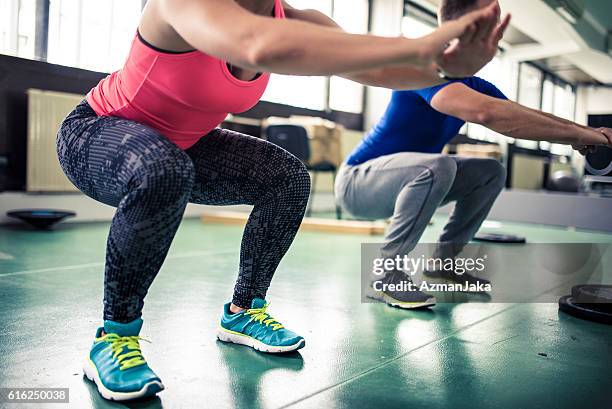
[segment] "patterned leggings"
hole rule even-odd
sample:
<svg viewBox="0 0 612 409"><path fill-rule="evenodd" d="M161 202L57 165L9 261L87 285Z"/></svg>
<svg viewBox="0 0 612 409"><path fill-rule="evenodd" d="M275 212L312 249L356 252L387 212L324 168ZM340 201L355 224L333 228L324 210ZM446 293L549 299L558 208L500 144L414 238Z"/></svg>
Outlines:
<svg viewBox="0 0 612 409"><path fill-rule="evenodd" d="M294 156L277 146L259 139L227 130L214 129L185 152L152 129L133 121L114 117L99 117L84 100L64 121L58 133L57 148L60 163L68 178L83 192L94 199L117 208L107 241L104 288L104 319L120 322L129 322L141 316L145 295L162 265L188 202L209 205L249 204L254 206L245 228L241 246L239 271L232 302L238 306L249 309L252 298L264 298L276 268L292 242L302 220L310 191L310 177L304 165Z"/></svg>

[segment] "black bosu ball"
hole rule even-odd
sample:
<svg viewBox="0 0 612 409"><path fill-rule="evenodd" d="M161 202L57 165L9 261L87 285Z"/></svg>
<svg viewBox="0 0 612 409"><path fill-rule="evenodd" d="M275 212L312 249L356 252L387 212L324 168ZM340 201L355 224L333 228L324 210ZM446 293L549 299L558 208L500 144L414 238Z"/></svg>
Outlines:
<svg viewBox="0 0 612 409"><path fill-rule="evenodd" d="M20 210L15 210L7 212L7 215L25 222L37 229L42 230L48 230L53 226L66 218L76 216L76 213L69 211L46 209L24 209Z"/></svg>

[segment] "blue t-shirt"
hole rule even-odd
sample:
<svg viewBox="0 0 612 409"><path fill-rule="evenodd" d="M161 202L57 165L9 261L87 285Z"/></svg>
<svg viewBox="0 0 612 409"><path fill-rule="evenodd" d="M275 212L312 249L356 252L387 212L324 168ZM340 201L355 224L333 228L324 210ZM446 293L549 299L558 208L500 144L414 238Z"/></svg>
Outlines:
<svg viewBox="0 0 612 409"><path fill-rule="evenodd" d="M400 152L440 153L448 142L455 137L465 122L458 118L436 111L430 104L434 95L446 86L455 82L460 82L479 92L496 98L507 99L505 95L494 85L478 77L470 77L465 79L453 81L435 86L418 90L394 91L389 106L381 119L348 157L347 161L348 165L357 165L378 157Z"/></svg>

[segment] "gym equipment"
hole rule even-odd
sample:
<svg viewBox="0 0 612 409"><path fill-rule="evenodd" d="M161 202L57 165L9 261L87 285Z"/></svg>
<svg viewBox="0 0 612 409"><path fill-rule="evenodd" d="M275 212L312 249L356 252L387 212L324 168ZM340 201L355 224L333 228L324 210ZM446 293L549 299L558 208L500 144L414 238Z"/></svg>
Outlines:
<svg viewBox="0 0 612 409"><path fill-rule="evenodd" d="M76 216L76 213L68 211L46 209L24 210L16 210L7 212L7 215L25 222L37 229L42 230L48 230L53 226L66 218Z"/></svg>
<svg viewBox="0 0 612 409"><path fill-rule="evenodd" d="M501 243L508 243L519 244L526 243L526 238L519 236L507 234L489 233L478 233L472 240L480 242Z"/></svg>
<svg viewBox="0 0 612 409"><path fill-rule="evenodd" d="M587 154L585 159L584 182L587 192L601 195L603 197L612 197L612 149L608 147L598 146L595 151ZM588 125L595 128L604 127L612 127L612 115L589 115L588 120Z"/></svg>
<svg viewBox="0 0 612 409"><path fill-rule="evenodd" d="M590 193L596 193L606 197L612 196L612 149L600 146L593 152L586 155L585 162L585 173L584 180L585 190Z"/></svg>
<svg viewBox="0 0 612 409"><path fill-rule="evenodd" d="M577 285L572 288L572 298L575 302L585 306L588 306L597 310L612 313L612 285Z"/></svg>
<svg viewBox="0 0 612 409"><path fill-rule="evenodd" d="M585 169L588 174L596 176L612 176L612 149L607 147L598 146L595 151L586 155L585 162Z"/></svg>
<svg viewBox="0 0 612 409"><path fill-rule="evenodd" d="M612 324L612 285L577 285L572 287L572 291L571 295L561 297L559 301L559 309L564 312L579 318L596 322L607 324Z"/></svg>
<svg viewBox="0 0 612 409"><path fill-rule="evenodd" d="M580 304L575 301L572 296L568 295L569 296L564 296L559 299L559 309L565 313L569 314L578 318L595 322L612 325L612 312L608 312L596 309L593 306L597 304Z"/></svg>
<svg viewBox="0 0 612 409"><path fill-rule="evenodd" d="M571 171L565 170L561 170L554 172L547 182L547 189L551 191L563 192L576 193L580 191L581 183L580 178Z"/></svg>

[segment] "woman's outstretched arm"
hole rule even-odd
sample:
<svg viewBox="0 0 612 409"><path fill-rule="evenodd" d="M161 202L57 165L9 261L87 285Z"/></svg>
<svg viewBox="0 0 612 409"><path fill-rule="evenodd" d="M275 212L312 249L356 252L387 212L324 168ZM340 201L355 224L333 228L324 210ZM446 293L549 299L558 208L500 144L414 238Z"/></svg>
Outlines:
<svg viewBox="0 0 612 409"><path fill-rule="evenodd" d="M428 66L419 67L407 64L401 65L393 64L380 68L348 73L338 74L343 77L366 85L393 89L397 90L430 87L447 81L439 77L438 68L442 68L448 72L461 72L461 76L468 76L477 72L495 56L500 41L510 21L509 14L501 23L497 25L488 37L480 37L472 30L467 29L462 37L464 49L450 55L442 55ZM289 17L341 30L340 26L332 19L326 15L316 10L303 10L295 9L285 3L286 12ZM487 33L479 33L483 35Z"/></svg>
<svg viewBox="0 0 612 409"><path fill-rule="evenodd" d="M433 33L420 39L394 38L349 34L335 28L290 18L283 20L260 16L249 12L231 0L159 0L159 9L163 20L187 42L200 51L227 61L243 68L284 74L303 75L330 75L357 72L389 66L408 64L417 68L429 69L435 61L443 56L448 43L455 39L462 39L468 34L489 37L494 35L497 17L497 9L490 7L471 13L457 20L445 24ZM457 64L457 72L451 67L443 67L450 75L468 75L472 73L459 72L465 68Z"/></svg>

